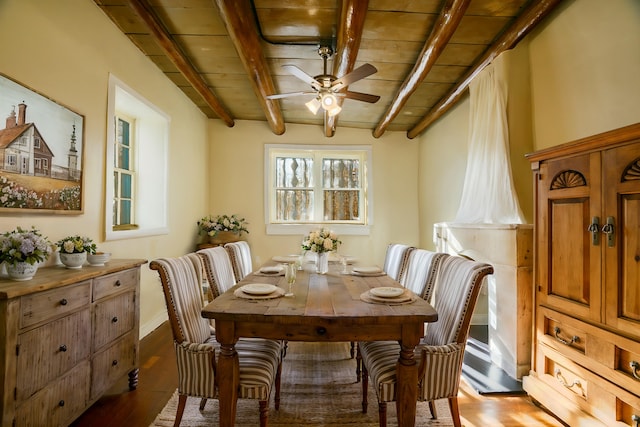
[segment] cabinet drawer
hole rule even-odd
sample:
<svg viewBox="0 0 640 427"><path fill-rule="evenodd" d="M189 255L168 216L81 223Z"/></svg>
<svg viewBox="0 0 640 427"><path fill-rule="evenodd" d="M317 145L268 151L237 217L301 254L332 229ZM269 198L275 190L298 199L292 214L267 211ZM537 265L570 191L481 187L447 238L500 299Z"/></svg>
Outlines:
<svg viewBox="0 0 640 427"><path fill-rule="evenodd" d="M82 413L88 401L89 391L90 366L88 359L78 365L66 375L53 382L17 407L15 427L48 426L67 426Z"/></svg>
<svg viewBox="0 0 640 427"><path fill-rule="evenodd" d="M135 292L127 292L101 301L95 304L94 313L94 352L115 339L132 330L134 326L136 313L135 306Z"/></svg>
<svg viewBox="0 0 640 427"><path fill-rule="evenodd" d="M92 369L91 394L92 398L99 396L113 385L119 379L127 373L135 368L137 364L137 346L136 335L133 331L95 355L92 361Z"/></svg>
<svg viewBox="0 0 640 427"><path fill-rule="evenodd" d="M90 281L85 281L76 284L21 297L20 320L20 327L23 328L39 323L46 320L61 316L88 305L90 302Z"/></svg>
<svg viewBox="0 0 640 427"><path fill-rule="evenodd" d="M542 310L537 317L539 322L537 330L539 334L538 340L542 341L564 353L566 348L584 354L588 342L590 338L579 322L571 322L571 320L550 310Z"/></svg>
<svg viewBox="0 0 640 427"><path fill-rule="evenodd" d="M89 360L90 345L91 339L90 312L88 308L34 329L19 335L17 340L18 348L17 357L16 400L20 401L27 398L54 379L72 368L83 360Z"/></svg>
<svg viewBox="0 0 640 427"><path fill-rule="evenodd" d="M135 288L139 280L139 269L135 268L104 276L94 279L93 296L93 301L96 301L107 296L129 289Z"/></svg>

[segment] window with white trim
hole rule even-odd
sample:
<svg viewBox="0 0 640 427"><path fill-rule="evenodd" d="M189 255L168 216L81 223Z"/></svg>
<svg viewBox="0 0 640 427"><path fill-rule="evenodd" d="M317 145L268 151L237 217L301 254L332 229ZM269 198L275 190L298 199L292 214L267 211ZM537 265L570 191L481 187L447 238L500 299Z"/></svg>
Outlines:
<svg viewBox="0 0 640 427"><path fill-rule="evenodd" d="M106 163L105 240L113 240L144 236L168 234L168 178L167 173L169 126L169 117L143 97L111 74L109 78L107 148Z"/></svg>
<svg viewBox="0 0 640 427"><path fill-rule="evenodd" d="M265 190L267 234L294 234L303 233L311 227L326 226L342 234L367 234L372 221L370 207L372 197L370 173L371 169L371 148L367 146L318 146L274 145L270 144L265 147Z"/></svg>

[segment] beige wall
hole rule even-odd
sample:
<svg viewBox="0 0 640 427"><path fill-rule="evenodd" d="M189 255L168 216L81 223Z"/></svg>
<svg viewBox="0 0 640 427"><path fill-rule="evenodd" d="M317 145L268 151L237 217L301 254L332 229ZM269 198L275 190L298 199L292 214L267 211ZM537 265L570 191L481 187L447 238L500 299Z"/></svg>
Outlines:
<svg viewBox="0 0 640 427"><path fill-rule="evenodd" d="M177 256L192 250L196 237L195 219L206 210L207 202L203 196L208 190L206 154L209 146L206 142L207 119L111 22L91 0L1 0L0 5L1 72L82 114L85 120L84 187L84 215L0 214L0 232L8 231L18 226L36 226L54 242L69 234L87 235L96 241L100 249L112 252L114 257L152 259L162 256ZM109 72L115 75L171 117L169 151L169 207L170 235L142 238L113 242L104 242L104 158L106 139L107 90ZM141 308L142 334L147 333L167 317L157 274L145 265L142 269ZM0 111L2 127L10 111Z"/></svg>
<svg viewBox="0 0 640 427"><path fill-rule="evenodd" d="M247 239L251 245L255 263L263 262L273 256L300 252L301 235L279 236L266 235L264 223L264 144L371 145L373 150L374 225L370 236L339 236L343 242L340 253L356 255L363 262L382 265L386 246L392 242L405 242L409 244L418 244L418 209L417 200L418 142L407 139L405 133L387 132L379 139L373 138L369 130L338 128L333 138L323 137L322 126L288 125L284 135L278 136L272 133L265 122L237 121L233 128L228 128L218 120L211 120L210 125L211 152L210 173L210 214L237 214L246 218L250 223Z"/></svg>
<svg viewBox="0 0 640 427"><path fill-rule="evenodd" d="M524 39L511 53L509 84L508 118L510 125L510 145L513 175L521 207L528 222L533 221L532 188L530 166L523 156L528 152L556 145L640 121L640 3L636 0L581 0L564 2L533 32ZM433 247L432 231L434 222L454 221L461 193L466 164L469 107L468 98L456 106L420 136L420 179L419 183L421 246Z"/></svg>

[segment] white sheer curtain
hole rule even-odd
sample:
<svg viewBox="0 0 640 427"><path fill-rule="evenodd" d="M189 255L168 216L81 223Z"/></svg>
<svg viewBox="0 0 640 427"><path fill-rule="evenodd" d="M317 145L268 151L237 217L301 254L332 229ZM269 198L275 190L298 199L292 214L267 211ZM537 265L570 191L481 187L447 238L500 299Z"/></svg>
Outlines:
<svg viewBox="0 0 640 427"><path fill-rule="evenodd" d="M520 224L524 222L513 184L509 156L509 140L506 110L507 98L507 85L505 77L505 57L504 52L482 71L470 84L470 125L467 166L460 206L455 221L461 223Z"/></svg>

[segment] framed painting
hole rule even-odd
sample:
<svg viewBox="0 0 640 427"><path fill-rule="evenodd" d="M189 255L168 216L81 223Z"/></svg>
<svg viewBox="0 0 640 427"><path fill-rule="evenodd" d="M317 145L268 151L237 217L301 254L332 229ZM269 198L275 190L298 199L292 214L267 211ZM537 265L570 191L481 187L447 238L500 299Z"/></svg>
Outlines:
<svg viewBox="0 0 640 427"><path fill-rule="evenodd" d="M66 107L0 73L0 114L6 117L5 123L0 122L0 212L19 212L79 214L83 212L83 178L82 169L84 133L84 117Z"/></svg>

